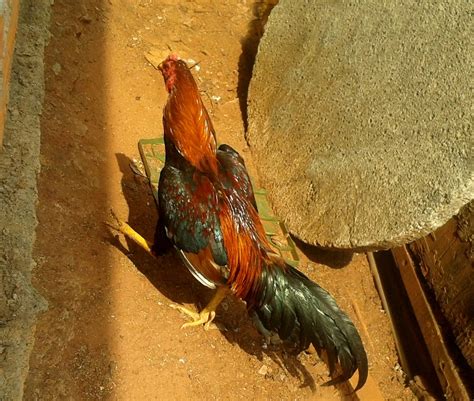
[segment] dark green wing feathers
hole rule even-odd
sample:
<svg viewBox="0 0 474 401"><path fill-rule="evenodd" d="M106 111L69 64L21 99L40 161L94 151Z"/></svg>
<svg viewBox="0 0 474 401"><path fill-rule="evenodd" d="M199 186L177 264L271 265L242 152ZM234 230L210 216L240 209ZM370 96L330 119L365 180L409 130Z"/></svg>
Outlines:
<svg viewBox="0 0 474 401"><path fill-rule="evenodd" d="M243 159L238 152L228 145L224 144L219 146L217 153L217 157L220 163L221 171L221 184L228 190L232 189L237 191L248 201L253 205L257 211L257 206L251 182Z"/></svg>
<svg viewBox="0 0 474 401"><path fill-rule="evenodd" d="M218 214L219 206L219 191L228 194L232 191L239 191L257 209L251 183L243 159L234 149L227 145L221 145L217 153L217 158L219 162L219 182L212 182L210 178L189 166L177 168L169 164L165 165L160 176L158 196L159 201L160 223L167 231L167 235L178 248L186 252L197 253L210 245L215 262L222 266L228 262Z"/></svg>
<svg viewBox="0 0 474 401"><path fill-rule="evenodd" d="M190 169L183 171L166 164L161 173L158 192L160 220L166 228L167 235L177 248L185 252L197 253L210 246L215 263L222 266L226 265L227 258L218 216L218 198L215 188L206 176Z"/></svg>

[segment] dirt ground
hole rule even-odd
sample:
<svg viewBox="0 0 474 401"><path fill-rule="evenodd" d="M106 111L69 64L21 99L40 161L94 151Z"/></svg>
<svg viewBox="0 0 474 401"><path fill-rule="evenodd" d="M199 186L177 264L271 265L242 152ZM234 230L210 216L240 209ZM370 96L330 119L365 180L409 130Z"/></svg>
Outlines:
<svg viewBox="0 0 474 401"><path fill-rule="evenodd" d="M49 310L40 317L25 390L25 400L199 400L210 399L325 400L358 399L355 395L345 396L346 388L321 387L328 378L326 367L316 356L304 353L296 357L278 346L266 345L247 317L244 306L235 299L228 299L219 307L216 320L217 328L207 332L200 328L180 329L186 317L168 306L172 303L203 306L212 294L196 282L173 254L154 260L121 237L112 235L105 225L111 207L145 237L152 238L156 215L155 205L147 183L129 169L130 160L139 158L137 143L140 138L152 138L162 133L161 114L166 95L160 74L145 60L144 53L152 49L165 54L171 50L200 62L200 70L195 72L221 141L237 148L245 158L252 174L256 176L244 137L244 124L240 107L248 80L262 16L268 5L247 0L201 1L117 0L55 0L53 7L50 43L46 52L46 94L42 118L41 167L39 182L38 225L35 258L34 285L49 302ZM303 249L301 269L333 294L358 327L365 342L370 364L370 383L358 396L363 400L377 399L377 390L388 400L413 400L398 364L388 321L374 287L365 255L350 255Z"/></svg>

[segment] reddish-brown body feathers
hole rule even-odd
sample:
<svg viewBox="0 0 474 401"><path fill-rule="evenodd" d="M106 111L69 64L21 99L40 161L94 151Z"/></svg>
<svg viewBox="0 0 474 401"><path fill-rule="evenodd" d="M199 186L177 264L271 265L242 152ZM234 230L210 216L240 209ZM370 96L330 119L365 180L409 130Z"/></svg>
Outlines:
<svg viewBox="0 0 474 401"><path fill-rule="evenodd" d="M239 199L240 202L244 203L250 218L244 222L236 222L235 216L232 212L233 207L227 198L220 211L219 215L228 257L228 265L230 269L230 273L228 281L234 293L241 298L246 300L250 308L255 302L254 296L259 288L263 264L268 264L268 260L271 249L256 210L245 200Z"/></svg>
<svg viewBox="0 0 474 401"><path fill-rule="evenodd" d="M219 184L219 180L225 173L220 168L216 153L217 149L215 134L211 121L199 94L197 86L189 70L184 62L171 55L162 65L162 69L168 91L170 95L164 111L164 127L165 133L171 140L180 154L200 172L208 176L218 197L219 209L219 218L223 235L228 261L229 275L227 283L238 297L246 300L250 306L253 302L252 295L258 290L259 280L262 270L263 263L267 262L272 251L256 210L249 200L241 196L239 192L223 188ZM245 209L245 216L235 216L241 208ZM207 186L199 189L207 194L209 190Z"/></svg>
<svg viewBox="0 0 474 401"><path fill-rule="evenodd" d="M277 332L282 339L292 341L304 349L311 343L319 352L324 348L327 352L331 376L335 373L335 362L339 361L343 373L327 383L334 384L346 380L358 369L359 379L356 390L366 382L368 368L367 358L360 336L352 323L340 309L330 294L297 270L287 264L272 251L257 212L250 182L243 162L237 152L227 149L217 148L214 130L193 78L185 63L171 55L161 66L169 95L163 118L165 138L167 149L167 163L160 177L160 216L163 209L167 232L178 248L187 252L195 270L216 284L227 284L237 296L246 301L249 309L264 330Z"/></svg>
<svg viewBox="0 0 474 401"><path fill-rule="evenodd" d="M200 97L197 86L185 63L172 56L162 64L162 70L165 77L167 88L171 95L165 107L163 120L165 132L185 159L201 172L217 175L216 142L214 128ZM176 90L176 85L179 85L181 90Z"/></svg>

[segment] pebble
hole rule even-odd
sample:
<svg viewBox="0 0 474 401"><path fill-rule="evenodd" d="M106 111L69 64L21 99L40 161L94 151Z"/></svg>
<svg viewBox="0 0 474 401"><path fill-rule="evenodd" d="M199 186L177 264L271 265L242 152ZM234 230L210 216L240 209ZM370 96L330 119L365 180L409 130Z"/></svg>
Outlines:
<svg viewBox="0 0 474 401"><path fill-rule="evenodd" d="M62 67L59 63L55 62L57 63L53 64L52 69L54 73L56 76L59 75L62 69Z"/></svg>
<svg viewBox="0 0 474 401"><path fill-rule="evenodd" d="M92 22L92 18L88 15L87 14L82 16L79 19L82 23L87 24L91 23Z"/></svg>
<svg viewBox="0 0 474 401"><path fill-rule="evenodd" d="M269 371L269 368L265 365L261 365L263 366L259 369L258 374L262 375L266 375Z"/></svg>

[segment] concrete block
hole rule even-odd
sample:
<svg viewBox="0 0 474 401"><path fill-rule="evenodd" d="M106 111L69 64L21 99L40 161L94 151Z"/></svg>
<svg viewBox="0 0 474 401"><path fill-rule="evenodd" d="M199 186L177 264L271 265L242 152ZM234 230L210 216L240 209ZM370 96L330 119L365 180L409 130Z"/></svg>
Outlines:
<svg viewBox="0 0 474 401"><path fill-rule="evenodd" d="M1 148L5 123L6 109L8 101L10 76L14 49L16 32L18 23L19 7L19 0L0 0L0 148Z"/></svg>
<svg viewBox="0 0 474 401"><path fill-rule="evenodd" d="M444 2L323 1L281 0L271 13L258 52L249 91L249 124L248 137L258 168L279 216L283 218L292 233L307 243L336 248L381 249L405 243L427 234L443 224L474 196L472 116L472 53L471 11L469 3L455 0Z"/></svg>

